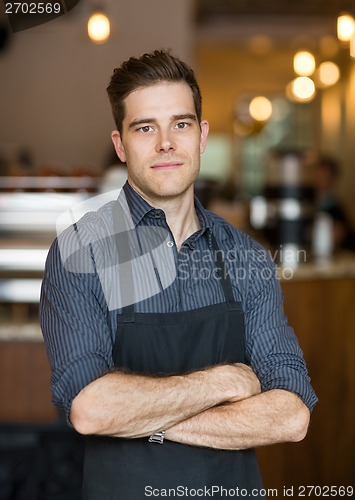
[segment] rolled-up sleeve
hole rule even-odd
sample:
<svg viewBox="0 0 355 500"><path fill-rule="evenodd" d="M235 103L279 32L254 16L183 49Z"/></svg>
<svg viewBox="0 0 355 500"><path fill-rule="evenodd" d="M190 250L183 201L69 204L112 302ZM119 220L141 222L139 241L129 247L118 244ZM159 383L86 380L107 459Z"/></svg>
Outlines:
<svg viewBox="0 0 355 500"><path fill-rule="evenodd" d="M283 389L297 394L312 412L317 401L317 397L311 385L303 354L296 336L292 328L288 324L283 307L283 296L279 281L276 276L275 266L266 253L264 259L259 258L249 263L250 272L247 299L245 307L246 335L246 353L252 367L259 379L263 391L274 389ZM261 250L256 247L255 251L260 255Z"/></svg>
<svg viewBox="0 0 355 500"><path fill-rule="evenodd" d="M100 282L95 272L75 272L67 268L62 261L57 240L55 240L48 254L41 291L40 306L40 322L52 371L51 384L54 404L60 412L64 413L69 423L69 417L71 404L76 395L88 384L109 371L112 366L112 335L108 326L106 318L107 306L101 289ZM88 250L83 250L87 254L80 257L87 259L91 258Z"/></svg>

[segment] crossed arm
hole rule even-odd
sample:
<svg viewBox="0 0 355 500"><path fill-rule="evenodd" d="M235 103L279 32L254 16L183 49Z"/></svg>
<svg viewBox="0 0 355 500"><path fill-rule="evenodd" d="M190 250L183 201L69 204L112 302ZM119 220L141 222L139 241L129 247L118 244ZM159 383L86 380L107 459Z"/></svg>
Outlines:
<svg viewBox="0 0 355 500"><path fill-rule="evenodd" d="M148 436L160 430L166 430L166 439L190 445L224 449L241 449L288 441L299 441L306 435L310 415L308 409L297 395L283 390L273 390L261 393L259 381L251 368L239 363L232 365L220 365L183 375L163 377L153 377L121 372L109 373L90 383L73 399L70 416L71 422L78 432L84 434L110 435L114 437L133 438Z"/></svg>

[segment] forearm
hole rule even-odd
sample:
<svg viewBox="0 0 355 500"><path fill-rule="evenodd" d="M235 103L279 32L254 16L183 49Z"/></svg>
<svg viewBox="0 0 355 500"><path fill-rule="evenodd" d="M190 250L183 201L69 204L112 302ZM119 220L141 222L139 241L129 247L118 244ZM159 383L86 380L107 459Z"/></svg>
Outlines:
<svg viewBox="0 0 355 500"><path fill-rule="evenodd" d="M82 390L73 401L70 416L72 424L78 432L85 434L95 434L134 438L149 435L157 431L171 427L176 424L225 401L233 399L237 400L255 394L259 389L259 384L251 369L243 365L222 365L184 375L163 377L153 377L121 372L112 372L94 381Z"/></svg>
<svg viewBox="0 0 355 500"><path fill-rule="evenodd" d="M262 446L282 442L302 440L307 431L310 413L308 409L297 395L287 391L279 390L271 390L237 402L212 408L179 423L168 429L165 436L167 439L189 445L223 449L237 450Z"/></svg>

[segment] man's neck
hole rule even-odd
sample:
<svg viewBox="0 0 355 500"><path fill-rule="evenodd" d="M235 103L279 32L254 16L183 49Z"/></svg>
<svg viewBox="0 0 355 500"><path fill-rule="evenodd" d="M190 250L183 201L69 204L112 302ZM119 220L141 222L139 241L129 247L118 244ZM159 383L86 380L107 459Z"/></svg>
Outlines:
<svg viewBox="0 0 355 500"><path fill-rule="evenodd" d="M194 206L193 197L192 199L192 203L186 204L180 204L176 206L166 206L165 208L161 207L165 213L168 225L174 237L178 250L180 249L184 241L197 231L201 226Z"/></svg>
<svg viewBox="0 0 355 500"><path fill-rule="evenodd" d="M174 198L152 198L139 191L134 188L140 196L148 202L153 207L164 211L168 225L174 237L177 248L179 249L185 240L194 233L201 227L194 205L194 196L193 185L186 193Z"/></svg>

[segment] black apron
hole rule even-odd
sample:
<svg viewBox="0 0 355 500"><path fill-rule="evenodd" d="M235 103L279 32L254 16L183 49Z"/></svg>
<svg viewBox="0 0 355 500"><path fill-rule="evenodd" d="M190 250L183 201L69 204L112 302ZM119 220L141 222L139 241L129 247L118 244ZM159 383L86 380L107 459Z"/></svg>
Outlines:
<svg viewBox="0 0 355 500"><path fill-rule="evenodd" d="M189 446L165 440L163 445L148 442L148 438L130 439L92 436L88 438L85 458L82 500L143 500L150 496L158 499L173 495L173 488L176 496L194 496L220 498L226 498L226 490L232 490L228 496L236 496L236 489L255 490L252 498L265 498L256 494L262 488L262 484L254 450L230 451ZM119 316L113 355L114 364L117 369L123 368L131 370L135 373L157 375L181 374L221 363L245 363L244 320L241 304L234 301L230 280L224 271L224 265L214 236L212 240L217 261L218 271L226 302L183 312L163 313L136 313L133 306L125 307Z"/></svg>

